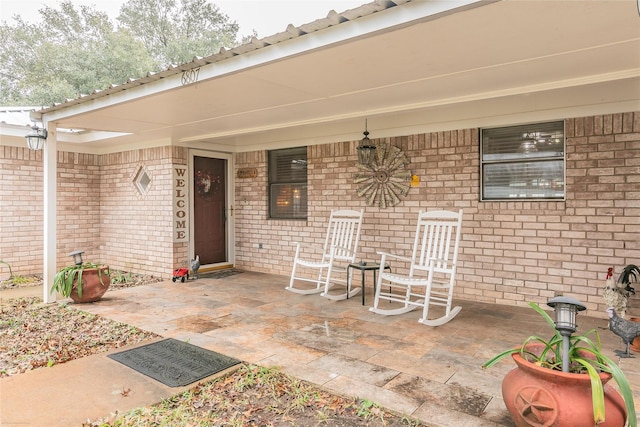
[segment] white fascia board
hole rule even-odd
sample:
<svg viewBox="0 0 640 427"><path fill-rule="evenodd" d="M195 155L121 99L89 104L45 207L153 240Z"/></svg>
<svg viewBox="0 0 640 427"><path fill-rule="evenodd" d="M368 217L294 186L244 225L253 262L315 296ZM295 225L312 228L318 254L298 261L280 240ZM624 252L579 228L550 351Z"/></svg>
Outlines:
<svg viewBox="0 0 640 427"><path fill-rule="evenodd" d="M113 138L128 135L127 133L107 132L94 132L78 133L70 132L58 129L57 136L58 142L76 144L80 144ZM33 129L29 126L11 125L0 123L0 138L4 139L12 137L20 138L24 139Z"/></svg>
<svg viewBox="0 0 640 427"><path fill-rule="evenodd" d="M20 137L24 138L28 133L32 131L31 126L21 125L13 125L4 123L0 123L0 137L4 138L5 137Z"/></svg>
<svg viewBox="0 0 640 427"><path fill-rule="evenodd" d="M91 145L68 143L59 143L58 146L59 151L89 154L101 155L127 151L142 149L161 147L173 145L171 138L159 138L143 141L141 142L137 141L134 143L124 143L116 145L99 145L91 144Z"/></svg>
<svg viewBox="0 0 640 427"><path fill-rule="evenodd" d="M438 17L444 14L455 13L473 7L485 6L494 2L479 0L441 0L439 1L415 1L381 11L311 33L205 65L198 65L194 62L185 64L175 68L175 74L164 77L159 76L165 72L157 73L157 80L144 83L139 81L154 77L145 77L130 83L123 84L121 90L117 92L117 87L104 90L109 92L108 97L99 92L70 101L70 106L43 113L42 119L47 122L56 121L79 114L96 110L140 98L183 87L182 72L199 69L196 83L230 74L318 49L399 26L407 25L413 22Z"/></svg>

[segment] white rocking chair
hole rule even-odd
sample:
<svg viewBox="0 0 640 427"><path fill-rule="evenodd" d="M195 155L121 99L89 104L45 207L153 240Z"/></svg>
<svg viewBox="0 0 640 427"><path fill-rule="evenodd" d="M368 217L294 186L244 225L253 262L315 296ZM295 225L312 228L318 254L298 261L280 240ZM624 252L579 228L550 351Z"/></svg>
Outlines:
<svg viewBox="0 0 640 427"><path fill-rule="evenodd" d="M463 212L439 211L419 212L413 251L411 258L380 252L381 258L380 265L384 266L392 259L406 262L408 266L408 275L393 273L381 268L378 275L374 304L369 310L377 314L388 315L404 314L419 307L423 309L419 322L429 326L440 326L454 318L462 308L458 306L452 308L452 300ZM432 320L428 318L430 305L445 306L445 314ZM387 308L390 303L397 303ZM395 264L394 271L398 271Z"/></svg>
<svg viewBox="0 0 640 427"><path fill-rule="evenodd" d="M333 210L330 216L325 242L323 247L308 245L296 242L296 248L290 282L289 286L284 289L301 294L313 294L318 293L327 298L337 300L342 300L356 295L361 291L360 287L354 290L350 289L350 281L347 276L348 264L355 263L364 211L344 210ZM330 294L328 290L337 284L344 285L346 290L340 294ZM297 282L309 282L315 285L310 288L304 288L296 287ZM335 277L337 273L344 273L344 279Z"/></svg>

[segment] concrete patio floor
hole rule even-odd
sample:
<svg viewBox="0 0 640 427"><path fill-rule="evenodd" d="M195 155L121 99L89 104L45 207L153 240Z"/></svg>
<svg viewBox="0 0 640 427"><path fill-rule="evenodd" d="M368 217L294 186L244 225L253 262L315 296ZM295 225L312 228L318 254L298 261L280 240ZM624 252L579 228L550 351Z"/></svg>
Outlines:
<svg viewBox="0 0 640 427"><path fill-rule="evenodd" d="M463 310L454 320L440 327L432 328L419 324L417 311L398 316L381 316L367 311L373 299L370 278L366 295L366 305L362 306L360 295L346 301L331 301L316 295L301 295L285 291L289 277L250 272L173 283L171 281L109 292L97 303L80 305L79 309L209 349L247 362L270 367L278 367L284 372L339 394L367 399L393 410L419 419L432 426L512 426L501 397L501 381L506 372L515 366L509 359L486 371L480 367L483 362L503 350L517 345L530 335L550 336L550 330L537 313L527 307L507 307L456 300ZM597 328L606 353L618 360L612 350L622 348L621 340L607 329L607 320L578 315L579 332ZM619 364L632 384L636 405L640 400L640 357L619 360Z"/></svg>

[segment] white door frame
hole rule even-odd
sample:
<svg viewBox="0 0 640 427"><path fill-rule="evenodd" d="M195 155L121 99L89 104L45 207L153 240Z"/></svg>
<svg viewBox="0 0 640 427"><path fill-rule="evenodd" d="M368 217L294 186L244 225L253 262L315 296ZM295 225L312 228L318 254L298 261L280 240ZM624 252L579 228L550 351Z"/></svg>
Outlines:
<svg viewBox="0 0 640 427"><path fill-rule="evenodd" d="M225 179L226 185L226 200L225 204L226 214L226 240L225 244L227 253L227 261L222 263L203 265L202 268L213 268L227 265L228 264L235 265L235 216L234 212L235 200L235 188L233 155L230 153L197 149L188 149L189 200L189 209L190 213L189 230L189 239L188 256L190 260L195 258L194 237L194 222L193 218L194 206L194 190L193 186L194 178L194 157L204 157L227 160L226 175Z"/></svg>

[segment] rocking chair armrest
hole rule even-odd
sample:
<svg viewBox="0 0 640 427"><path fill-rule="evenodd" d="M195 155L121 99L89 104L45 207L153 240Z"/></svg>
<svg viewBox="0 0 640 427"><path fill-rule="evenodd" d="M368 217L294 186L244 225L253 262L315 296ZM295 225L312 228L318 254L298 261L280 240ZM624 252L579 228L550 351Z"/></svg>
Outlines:
<svg viewBox="0 0 640 427"><path fill-rule="evenodd" d="M407 257L385 252L378 251L377 254L381 256L386 258L389 257L399 260L405 261L410 263L412 260L412 259Z"/></svg>

